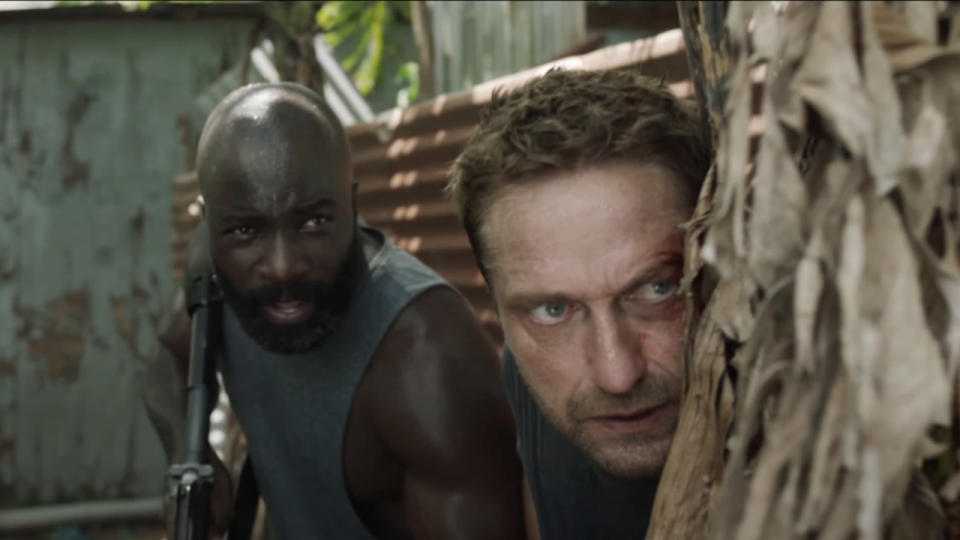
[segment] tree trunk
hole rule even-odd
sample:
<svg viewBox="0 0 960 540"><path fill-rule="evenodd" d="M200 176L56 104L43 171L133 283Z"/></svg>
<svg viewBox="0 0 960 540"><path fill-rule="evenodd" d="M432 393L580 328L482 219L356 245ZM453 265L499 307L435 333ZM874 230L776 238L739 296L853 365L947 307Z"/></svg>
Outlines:
<svg viewBox="0 0 960 540"><path fill-rule="evenodd" d="M425 1L416 0L411 3L412 27L417 50L419 70L419 100L424 101L436 96L436 86L434 64L434 41L431 26L429 9Z"/></svg>
<svg viewBox="0 0 960 540"><path fill-rule="evenodd" d="M269 2L264 4L264 9L268 16L267 33L274 45L273 63L277 70L281 81L292 81L310 88L323 96L324 73L316 58L313 42L316 31L315 15L320 3L309 1L295 1L293 2Z"/></svg>
<svg viewBox="0 0 960 540"><path fill-rule="evenodd" d="M714 134L722 116L726 97L728 91L727 84L730 67L730 46L724 24L729 2L724 1L704 2L682 0L677 2L678 13L685 44L685 48L691 75L694 83L696 96L703 114L703 126Z"/></svg>
<svg viewBox="0 0 960 540"><path fill-rule="evenodd" d="M716 146L715 160L688 230L687 273L690 290L712 272L718 280L687 334L695 337L685 360L684 398L677 435L660 484L648 538L780 539L837 538L942 538L947 532L945 515L953 515L960 486L957 461L957 368L960 363L960 165L960 54L942 42L957 33L938 2L912 6L849 2L731 2L724 16L706 3L679 5L691 66ZM752 156L749 132L753 105L759 103L763 129Z"/></svg>

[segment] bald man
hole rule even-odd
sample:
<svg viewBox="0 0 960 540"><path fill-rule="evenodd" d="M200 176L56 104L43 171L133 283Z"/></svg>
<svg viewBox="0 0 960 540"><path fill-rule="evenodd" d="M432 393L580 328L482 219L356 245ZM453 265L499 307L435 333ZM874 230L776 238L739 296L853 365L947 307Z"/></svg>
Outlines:
<svg viewBox="0 0 960 540"><path fill-rule="evenodd" d="M191 245L187 283L200 272L215 271L224 291L223 349L219 365L231 403L247 436L249 455L277 537L285 539L330 538L519 538L523 536L522 474L515 448L514 424L499 377L496 353L464 299L444 280L358 218L351 174L350 152L342 127L318 95L294 83L246 86L230 94L209 116L198 146L198 169L205 219ZM181 386L188 356L189 322L180 293L163 325L155 359L145 372L144 394L150 415L172 461L181 454L182 412L162 378L164 366L175 365ZM230 504L229 480L221 463L215 461L214 535L223 531Z"/></svg>

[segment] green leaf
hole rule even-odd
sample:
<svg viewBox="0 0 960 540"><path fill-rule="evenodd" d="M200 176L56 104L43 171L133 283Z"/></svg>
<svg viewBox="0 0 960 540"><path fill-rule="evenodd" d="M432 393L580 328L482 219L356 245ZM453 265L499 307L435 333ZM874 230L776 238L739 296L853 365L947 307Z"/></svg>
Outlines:
<svg viewBox="0 0 960 540"><path fill-rule="evenodd" d="M412 61L401 64L396 75L396 81L409 84L419 80L419 63Z"/></svg>
<svg viewBox="0 0 960 540"><path fill-rule="evenodd" d="M342 64L345 70L352 71L362 59L365 60L365 57L368 53L369 45L372 39L373 27L369 25L364 31L358 43L352 52L344 59Z"/></svg>
<svg viewBox="0 0 960 540"><path fill-rule="evenodd" d="M382 61L383 49L383 38L387 15L386 2L377 2L373 10L371 23L369 27L367 47L362 61L354 74L354 81L358 89L362 94L367 95L372 91L376 84Z"/></svg>
<svg viewBox="0 0 960 540"><path fill-rule="evenodd" d="M337 47L345 40L358 33L362 32L363 28L359 21L352 21L349 23L343 24L323 34L324 38L331 47Z"/></svg>
<svg viewBox="0 0 960 540"><path fill-rule="evenodd" d="M407 86L399 90L397 96L397 106L401 107L405 107L413 103L418 99L420 82L419 79L419 63L410 61L401 65L394 79L398 82L407 84Z"/></svg>
<svg viewBox="0 0 960 540"><path fill-rule="evenodd" d="M381 76L384 60L386 39L402 27L398 23L403 16L409 17L411 3L407 1L381 1L360 2L338 1L326 2L315 16L317 25L323 29L325 41L333 47L338 47L353 40L352 49L342 62L343 69L352 73L354 82L360 92L365 95L372 92ZM410 82L407 92L412 91L415 99L419 88L419 80L408 68L405 73Z"/></svg>
<svg viewBox="0 0 960 540"><path fill-rule="evenodd" d="M363 15L365 10L369 8L370 2L362 1L333 1L326 2L316 15L316 22L319 27L325 30L331 30L345 24L354 23Z"/></svg>
<svg viewBox="0 0 960 540"><path fill-rule="evenodd" d="M331 29L335 27L342 17L343 5L347 3L343 1L331 1L326 3L316 12L316 25L323 29Z"/></svg>

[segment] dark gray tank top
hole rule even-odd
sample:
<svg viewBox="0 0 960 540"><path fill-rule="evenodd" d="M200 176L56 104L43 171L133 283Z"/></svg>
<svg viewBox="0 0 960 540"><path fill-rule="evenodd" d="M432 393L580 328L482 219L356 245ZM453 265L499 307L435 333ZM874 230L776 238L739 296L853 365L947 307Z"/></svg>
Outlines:
<svg viewBox="0 0 960 540"><path fill-rule="evenodd" d="M546 420L533 398L518 371L513 354L505 347L504 352L504 372L507 395L516 418L518 434L518 449L536 510L542 540L634 540L645 538L657 485L657 480L643 482L629 482L621 480L595 468L584 454Z"/></svg>
<svg viewBox="0 0 960 540"><path fill-rule="evenodd" d="M275 531L280 539L361 539L373 538L354 510L345 482L342 451L345 431L355 391L372 357L390 326L404 308L417 296L432 287L449 285L439 276L401 248L385 239L382 247L369 263L369 273L360 281L342 328L317 350L298 355L281 355L264 350L244 332L235 314L228 308L224 310L224 353L221 366L225 386L233 408L247 437L249 455ZM368 232L383 239L381 232L360 225Z"/></svg>

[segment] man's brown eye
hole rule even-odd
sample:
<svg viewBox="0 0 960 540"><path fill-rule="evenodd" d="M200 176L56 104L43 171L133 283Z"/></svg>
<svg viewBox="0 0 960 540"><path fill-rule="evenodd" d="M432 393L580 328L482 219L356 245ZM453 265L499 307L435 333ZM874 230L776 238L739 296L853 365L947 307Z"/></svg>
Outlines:
<svg viewBox="0 0 960 540"><path fill-rule="evenodd" d="M252 227L246 226L241 226L233 228L229 231L231 235L238 237L248 237L254 235L255 231Z"/></svg>
<svg viewBox="0 0 960 540"><path fill-rule="evenodd" d="M316 216L311 218L304 222L302 228L307 229L311 229L319 227L328 223L331 219L327 216Z"/></svg>

